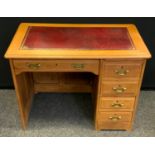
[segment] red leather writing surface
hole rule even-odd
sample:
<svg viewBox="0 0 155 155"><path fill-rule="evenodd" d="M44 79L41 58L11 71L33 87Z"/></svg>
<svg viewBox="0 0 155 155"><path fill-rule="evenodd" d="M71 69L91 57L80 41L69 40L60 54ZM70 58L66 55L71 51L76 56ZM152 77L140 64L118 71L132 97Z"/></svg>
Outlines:
<svg viewBox="0 0 155 155"><path fill-rule="evenodd" d="M120 28L100 27L81 27L83 28L78 27L74 28L75 27L43 27L31 26L33 27L29 27L29 29L26 35L25 39L23 43L23 48L30 49L48 49L52 48L73 49L92 49L117 50L126 50L133 49L134 47L128 32L127 28Z"/></svg>

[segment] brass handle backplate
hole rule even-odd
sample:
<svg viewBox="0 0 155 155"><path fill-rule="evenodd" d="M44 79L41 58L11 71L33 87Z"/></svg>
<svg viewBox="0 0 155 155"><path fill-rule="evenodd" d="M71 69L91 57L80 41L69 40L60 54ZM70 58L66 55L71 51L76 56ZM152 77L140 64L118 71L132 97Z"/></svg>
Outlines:
<svg viewBox="0 0 155 155"><path fill-rule="evenodd" d="M36 69L40 68L41 64L39 63L35 63L31 64L26 65L31 69Z"/></svg>
<svg viewBox="0 0 155 155"><path fill-rule="evenodd" d="M125 69L124 70L123 66L119 69L115 70L115 73L120 76L124 76L128 74L127 73L130 71Z"/></svg>
<svg viewBox="0 0 155 155"><path fill-rule="evenodd" d="M113 121L118 121L123 117L119 116L110 116L109 119Z"/></svg>
<svg viewBox="0 0 155 155"><path fill-rule="evenodd" d="M115 108L120 108L125 104L120 103L119 104L117 100L116 102L111 104L112 107Z"/></svg>
<svg viewBox="0 0 155 155"><path fill-rule="evenodd" d="M113 90L117 93L122 93L126 90L128 89L125 87L121 87L120 85L117 87L113 87Z"/></svg>
<svg viewBox="0 0 155 155"><path fill-rule="evenodd" d="M84 68L86 66L84 64L78 63L73 63L72 66L74 69L78 69L79 70Z"/></svg>

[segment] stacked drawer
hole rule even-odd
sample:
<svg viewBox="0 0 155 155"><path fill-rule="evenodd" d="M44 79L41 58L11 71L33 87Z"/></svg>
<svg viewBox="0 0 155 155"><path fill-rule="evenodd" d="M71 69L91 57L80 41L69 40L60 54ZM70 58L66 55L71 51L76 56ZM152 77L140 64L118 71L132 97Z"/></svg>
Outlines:
<svg viewBox="0 0 155 155"><path fill-rule="evenodd" d="M101 66L101 71L102 77L100 85L100 94L99 101L97 107L97 129L114 129L126 130L130 129L134 110L135 110L135 103L139 90L140 79L142 71L143 62L139 60L138 61L134 60L126 60L128 61L121 60L119 61L109 60L107 61L102 61Z"/></svg>

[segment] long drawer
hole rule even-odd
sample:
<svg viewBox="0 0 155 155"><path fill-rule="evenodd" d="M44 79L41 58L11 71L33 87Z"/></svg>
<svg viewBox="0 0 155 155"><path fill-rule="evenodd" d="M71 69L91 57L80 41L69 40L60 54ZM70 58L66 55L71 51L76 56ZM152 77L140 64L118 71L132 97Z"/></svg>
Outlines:
<svg viewBox="0 0 155 155"><path fill-rule="evenodd" d="M97 60L27 60L23 59L25 60L15 60L13 61L14 67L16 72L43 72L47 71L60 72L91 72L95 74L98 74L99 70L99 61Z"/></svg>
<svg viewBox="0 0 155 155"><path fill-rule="evenodd" d="M131 111L130 110L132 111L134 107L135 99L135 97L102 97L100 100L99 105L99 109L98 109L99 111L110 110L118 110L116 111L121 110L127 110Z"/></svg>
<svg viewBox="0 0 155 155"><path fill-rule="evenodd" d="M138 91L138 82L121 82L117 81L115 82L111 81L113 82L105 81L107 82L102 81L101 90L101 96L123 96L121 97L126 96L136 96Z"/></svg>

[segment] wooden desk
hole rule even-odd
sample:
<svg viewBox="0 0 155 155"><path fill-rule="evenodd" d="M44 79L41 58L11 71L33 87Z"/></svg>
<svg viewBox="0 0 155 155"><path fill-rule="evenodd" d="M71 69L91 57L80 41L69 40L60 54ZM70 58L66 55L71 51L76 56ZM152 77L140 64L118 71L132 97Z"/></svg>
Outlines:
<svg viewBox="0 0 155 155"><path fill-rule="evenodd" d="M146 61L151 56L135 26L130 24L45 24L21 23L5 55L5 58L9 59L16 92L21 120L22 127L26 128L28 121L29 114L33 97L35 93L42 92L88 92L92 93L95 110L95 126L97 130L105 129L118 130L116 129L129 130L131 129L135 114L141 85Z"/></svg>

